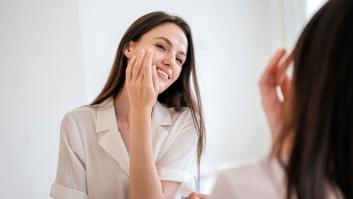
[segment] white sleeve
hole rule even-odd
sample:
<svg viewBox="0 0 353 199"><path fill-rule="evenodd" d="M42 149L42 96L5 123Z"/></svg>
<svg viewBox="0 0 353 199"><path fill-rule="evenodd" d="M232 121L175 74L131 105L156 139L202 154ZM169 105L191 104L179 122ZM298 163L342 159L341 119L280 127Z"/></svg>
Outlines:
<svg viewBox="0 0 353 199"><path fill-rule="evenodd" d="M178 191L178 193L183 196L188 196L190 193L195 191L195 177L197 166L197 153L196 155L197 140L198 136L194 125L191 118L191 122L186 125L176 132L170 132L175 135L170 135L173 137L169 142L164 144L161 151L163 151L162 155L156 162L157 169L159 176L161 180L177 182L183 183Z"/></svg>
<svg viewBox="0 0 353 199"><path fill-rule="evenodd" d="M56 179L51 188L50 196L56 199L87 199L86 180L86 176L84 158L84 151L80 134L70 114L66 114L61 123L60 136L59 158L58 162Z"/></svg>

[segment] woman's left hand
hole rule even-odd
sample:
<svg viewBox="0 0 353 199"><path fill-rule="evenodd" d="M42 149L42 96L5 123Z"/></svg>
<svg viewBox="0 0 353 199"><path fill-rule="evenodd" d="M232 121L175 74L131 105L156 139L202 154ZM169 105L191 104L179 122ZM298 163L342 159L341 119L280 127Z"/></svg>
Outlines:
<svg viewBox="0 0 353 199"><path fill-rule="evenodd" d="M156 66L152 65L153 51L149 49L147 50L143 49L139 51L137 56L135 56L130 60L126 70L126 82L127 90L131 108L136 109L140 111L152 111L152 108L157 100L159 88L158 87L158 78L156 70Z"/></svg>

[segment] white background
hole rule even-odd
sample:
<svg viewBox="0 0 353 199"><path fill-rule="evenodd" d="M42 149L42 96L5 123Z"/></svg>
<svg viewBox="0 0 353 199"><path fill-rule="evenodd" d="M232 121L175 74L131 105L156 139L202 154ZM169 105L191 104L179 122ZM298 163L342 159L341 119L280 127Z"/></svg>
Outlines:
<svg viewBox="0 0 353 199"><path fill-rule="evenodd" d="M303 0L207 0L200 1L180 0L131 0L127 1L107 0L98 1L88 0L0 0L0 187L1 199L37 199L48 198L50 186L55 177L59 142L59 124L64 113L78 106L90 103L102 87L108 75L121 36L131 23L140 16L150 11L161 10L182 16L189 22L194 34L197 64L206 119L207 137L207 146L202 168L204 180L202 188L202 192L209 192L214 171L227 167L240 165L262 157L268 152L270 145L270 136L261 107L257 81L269 58L279 47L291 48L307 18L317 7L321 1L316 1L307 8L308 3Z"/></svg>

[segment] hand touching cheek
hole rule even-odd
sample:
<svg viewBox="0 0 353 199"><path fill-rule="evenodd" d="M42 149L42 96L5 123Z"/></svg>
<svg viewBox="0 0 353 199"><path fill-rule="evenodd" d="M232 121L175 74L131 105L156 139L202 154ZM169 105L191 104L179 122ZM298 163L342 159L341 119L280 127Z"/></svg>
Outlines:
<svg viewBox="0 0 353 199"><path fill-rule="evenodd" d="M158 89L158 77L156 71L156 66L152 65L153 51L149 49L145 50L146 49L141 49L136 56L133 57L129 62L126 71L126 83L129 100L132 109L137 109L141 111L152 111L152 108L155 103L157 99L159 87Z"/></svg>

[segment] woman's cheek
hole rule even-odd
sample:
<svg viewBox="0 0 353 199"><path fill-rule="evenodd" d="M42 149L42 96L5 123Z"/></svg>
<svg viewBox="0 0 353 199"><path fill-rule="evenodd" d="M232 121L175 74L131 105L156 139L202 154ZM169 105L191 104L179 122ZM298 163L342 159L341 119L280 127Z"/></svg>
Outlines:
<svg viewBox="0 0 353 199"><path fill-rule="evenodd" d="M160 51L155 48L153 48L153 61L157 61L162 59L163 56Z"/></svg>
<svg viewBox="0 0 353 199"><path fill-rule="evenodd" d="M174 78L174 81L176 81L179 77L181 73L181 67L179 67L175 69L175 72L176 74Z"/></svg>

